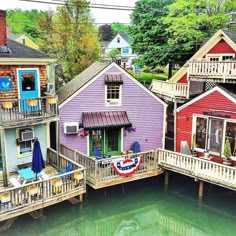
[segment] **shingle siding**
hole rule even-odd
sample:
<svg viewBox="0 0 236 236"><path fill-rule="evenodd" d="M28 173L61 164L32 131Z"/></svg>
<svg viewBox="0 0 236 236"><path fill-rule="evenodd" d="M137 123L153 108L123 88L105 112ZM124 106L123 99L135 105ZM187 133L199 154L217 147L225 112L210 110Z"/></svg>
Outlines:
<svg viewBox="0 0 236 236"><path fill-rule="evenodd" d="M136 129L136 132L128 133L124 131L123 144L123 150L129 150L133 142L138 141L140 144L142 152L143 151L162 147L163 133L163 122L165 110L164 104L157 100L141 87L139 86L127 76L123 73L122 98L122 106L105 106L105 85L104 81L105 77L105 73L118 72L121 70L114 66L97 79L79 94L63 106L61 107L59 112L60 120L60 143L69 145L87 154L87 138L82 138L77 135L64 135L64 122L76 121L81 123L82 112L111 111L126 111L130 121Z"/></svg>

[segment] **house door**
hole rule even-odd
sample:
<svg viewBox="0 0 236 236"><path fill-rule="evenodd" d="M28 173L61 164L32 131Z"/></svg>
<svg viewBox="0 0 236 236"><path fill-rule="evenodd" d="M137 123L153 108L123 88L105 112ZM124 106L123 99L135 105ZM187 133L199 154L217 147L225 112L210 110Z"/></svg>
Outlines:
<svg viewBox="0 0 236 236"><path fill-rule="evenodd" d="M38 100L35 104L29 104L26 99L31 99L40 97L39 96L39 80L38 71L34 69L21 69L19 70L18 71L18 82L19 94L19 98L24 100L21 100L20 103L20 110L23 111L27 111L38 110L39 108Z"/></svg>
<svg viewBox="0 0 236 236"><path fill-rule="evenodd" d="M221 153L222 146L223 134L223 120L217 119L210 119L209 122L209 135L208 146L209 152L216 155L220 155Z"/></svg>
<svg viewBox="0 0 236 236"><path fill-rule="evenodd" d="M121 151L121 129L119 128L112 128L110 129L106 129L105 132L105 154L110 155L119 155Z"/></svg>

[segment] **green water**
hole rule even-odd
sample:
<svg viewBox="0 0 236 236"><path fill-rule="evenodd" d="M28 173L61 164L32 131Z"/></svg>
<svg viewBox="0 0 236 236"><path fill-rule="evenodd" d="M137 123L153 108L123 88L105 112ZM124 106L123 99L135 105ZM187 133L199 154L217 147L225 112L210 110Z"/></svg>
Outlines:
<svg viewBox="0 0 236 236"><path fill-rule="evenodd" d="M171 175L169 189L165 191L163 185L163 176L159 177L151 178L124 185L125 192L122 192L121 185L108 188L105 197L104 190L96 190L89 189L88 196L84 199L83 208L78 205L72 205L68 202L61 203L47 208L44 211L45 218L38 220L32 219L29 215L25 215L18 218L15 224L6 233L2 233L1 236L9 236L13 235L20 236L106 236L129 236L178 235L197 236L212 235L231 236L236 235L236 192L216 187L205 186L204 198L202 202L197 201L197 194L198 190L196 182L189 178L175 175Z"/></svg>

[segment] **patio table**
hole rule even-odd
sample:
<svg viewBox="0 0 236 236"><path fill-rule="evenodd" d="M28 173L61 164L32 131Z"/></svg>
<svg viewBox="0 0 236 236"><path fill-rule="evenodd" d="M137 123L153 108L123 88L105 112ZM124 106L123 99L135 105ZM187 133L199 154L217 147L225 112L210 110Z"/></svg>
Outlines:
<svg viewBox="0 0 236 236"><path fill-rule="evenodd" d="M22 169L17 171L18 173L24 180L23 184L25 184L27 182L32 181L36 178L36 174L31 170L31 167L27 167L29 168ZM41 177L42 175L43 174L39 173L38 172L37 177Z"/></svg>

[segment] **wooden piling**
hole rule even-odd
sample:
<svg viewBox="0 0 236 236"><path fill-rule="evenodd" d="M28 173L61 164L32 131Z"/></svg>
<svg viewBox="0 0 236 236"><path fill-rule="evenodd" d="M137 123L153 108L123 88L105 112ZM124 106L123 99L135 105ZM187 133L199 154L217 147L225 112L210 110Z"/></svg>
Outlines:
<svg viewBox="0 0 236 236"><path fill-rule="evenodd" d="M166 169L165 171L165 178L164 182L165 186L168 186L169 180L169 173Z"/></svg>
<svg viewBox="0 0 236 236"><path fill-rule="evenodd" d="M199 199L202 199L203 195L204 187L204 182L203 181L199 181L199 197L198 195Z"/></svg>

